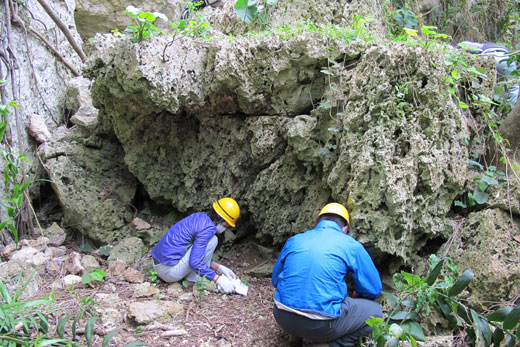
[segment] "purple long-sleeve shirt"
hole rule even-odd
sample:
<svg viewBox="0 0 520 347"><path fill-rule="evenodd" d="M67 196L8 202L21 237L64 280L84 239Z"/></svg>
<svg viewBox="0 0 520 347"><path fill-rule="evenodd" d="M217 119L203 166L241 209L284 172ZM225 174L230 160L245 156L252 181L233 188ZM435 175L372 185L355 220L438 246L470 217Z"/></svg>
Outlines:
<svg viewBox="0 0 520 347"><path fill-rule="evenodd" d="M151 255L162 264L173 265L177 264L191 246L192 248L189 263L194 272L202 277L206 276L207 279L211 281L215 277L216 273L203 261L207 245L210 240L216 233L216 226L205 212L197 212L179 221L170 228L152 250Z"/></svg>

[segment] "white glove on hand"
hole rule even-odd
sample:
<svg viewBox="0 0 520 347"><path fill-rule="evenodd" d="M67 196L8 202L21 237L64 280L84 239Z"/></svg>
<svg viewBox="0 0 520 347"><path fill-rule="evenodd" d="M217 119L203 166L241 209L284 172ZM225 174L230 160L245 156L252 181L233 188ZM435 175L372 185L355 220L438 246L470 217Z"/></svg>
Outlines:
<svg viewBox="0 0 520 347"><path fill-rule="evenodd" d="M220 265L217 271L221 273L229 279L235 279L236 277L235 273L229 268L225 266L221 265Z"/></svg>
<svg viewBox="0 0 520 347"><path fill-rule="evenodd" d="M235 288L234 287L233 283L225 276L219 276L218 280L216 282L217 289L222 293L229 294L233 293Z"/></svg>

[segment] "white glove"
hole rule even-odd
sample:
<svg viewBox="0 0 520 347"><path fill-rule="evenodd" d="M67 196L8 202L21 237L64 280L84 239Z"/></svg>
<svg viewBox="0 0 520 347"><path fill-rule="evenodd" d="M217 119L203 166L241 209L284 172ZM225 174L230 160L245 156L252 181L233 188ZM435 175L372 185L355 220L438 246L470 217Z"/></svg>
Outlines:
<svg viewBox="0 0 520 347"><path fill-rule="evenodd" d="M235 279L236 277L235 273L229 268L223 265L220 265L217 270L217 271L221 273L229 279Z"/></svg>
<svg viewBox="0 0 520 347"><path fill-rule="evenodd" d="M234 292L234 286L232 282L225 276L219 276L218 280L216 282L217 289L221 292L226 294L230 294Z"/></svg>

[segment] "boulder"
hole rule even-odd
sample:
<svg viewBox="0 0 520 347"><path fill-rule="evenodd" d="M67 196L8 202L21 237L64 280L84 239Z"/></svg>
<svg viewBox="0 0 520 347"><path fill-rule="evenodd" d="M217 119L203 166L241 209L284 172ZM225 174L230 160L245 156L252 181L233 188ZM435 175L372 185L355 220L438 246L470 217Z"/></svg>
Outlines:
<svg viewBox="0 0 520 347"><path fill-rule="evenodd" d="M491 304L497 302L505 302L514 300L520 291L520 249L520 221L516 216L512 219L510 214L500 209L496 208L470 213L460 233L454 235L451 246L448 250L448 255L452 257L461 273L466 269L470 269L474 272L475 276L469 286L468 301L472 306L483 311L491 308Z"/></svg>
<svg viewBox="0 0 520 347"><path fill-rule="evenodd" d="M90 238L105 243L109 243L120 238L133 230L130 225L132 218L130 203L136 193L136 180L128 171L122 160L123 156L120 145L116 142L104 136L82 132L79 128L68 128L61 127L54 132L51 140L44 143L39 149L39 155L52 183L53 188L63 209L66 223Z"/></svg>
<svg viewBox="0 0 520 347"><path fill-rule="evenodd" d="M46 229L45 235L49 240L49 245L56 246L60 246L62 245L66 238L66 234L64 230L56 223L53 223L50 227Z"/></svg>
<svg viewBox="0 0 520 347"><path fill-rule="evenodd" d="M134 320L139 324L147 324L154 321L163 322L170 320L174 317L183 312L183 305L173 301L166 301L153 300L149 301L134 302L129 304L128 311L128 316Z"/></svg>
<svg viewBox="0 0 520 347"><path fill-rule="evenodd" d="M123 147L125 164L155 202L171 204L178 212L205 211L219 196L232 196L240 203L243 218L237 225L240 234L241 224L256 231L256 238L264 244L280 246L288 237L311 228L321 207L332 200L348 205L352 216L352 234L363 242L371 242L381 255L390 254L408 265L419 259L417 254L433 240L438 243L448 239L455 227L446 217L455 198L463 192L467 170L467 150L459 133L467 133L465 118L458 107L440 91L448 88L443 78L447 73L442 55L400 43L372 43L344 40L303 30L287 39L276 35L232 40L216 39L206 46L188 38L180 38L164 52L167 38L157 37L138 44L115 38L97 46L85 70L95 80L92 87L93 104L99 109L100 128L112 130Z"/></svg>
<svg viewBox="0 0 520 347"><path fill-rule="evenodd" d="M108 259L108 263L111 264L117 261L124 261L126 265L132 267L140 260L143 255L144 245L141 239L134 237L124 239L115 246L112 250Z"/></svg>

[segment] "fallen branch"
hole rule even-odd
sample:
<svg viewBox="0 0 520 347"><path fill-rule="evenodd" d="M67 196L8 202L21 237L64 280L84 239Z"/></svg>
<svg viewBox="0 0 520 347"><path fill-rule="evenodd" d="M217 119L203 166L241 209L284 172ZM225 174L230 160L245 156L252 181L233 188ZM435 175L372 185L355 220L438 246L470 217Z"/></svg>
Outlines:
<svg viewBox="0 0 520 347"><path fill-rule="evenodd" d="M158 322L154 322L153 324L143 327L142 331L162 330L167 331L172 331L181 330L176 327L168 325Z"/></svg>
<svg viewBox="0 0 520 347"><path fill-rule="evenodd" d="M164 337L181 336L186 335L189 333L185 330L181 330L177 329L178 330L172 330L166 331L160 335L162 336L160 337Z"/></svg>
<svg viewBox="0 0 520 347"><path fill-rule="evenodd" d="M38 0L39 3L51 18L57 25L61 30L73 48L78 54L83 62L84 62L88 59L82 49L73 38L72 34L68 28L54 12L47 2L44 0Z"/></svg>

